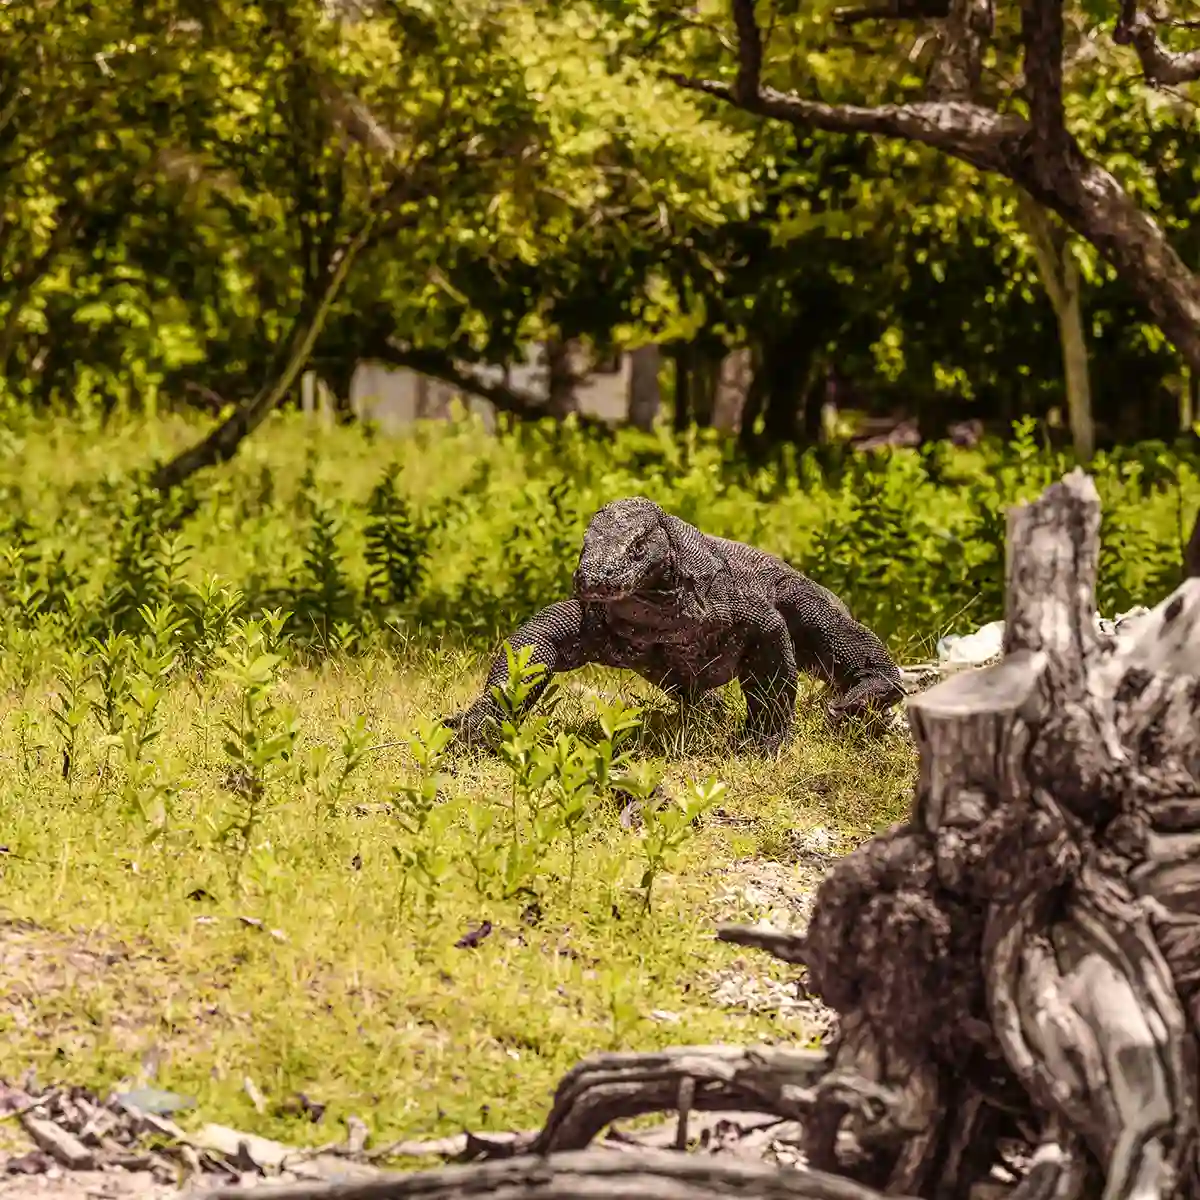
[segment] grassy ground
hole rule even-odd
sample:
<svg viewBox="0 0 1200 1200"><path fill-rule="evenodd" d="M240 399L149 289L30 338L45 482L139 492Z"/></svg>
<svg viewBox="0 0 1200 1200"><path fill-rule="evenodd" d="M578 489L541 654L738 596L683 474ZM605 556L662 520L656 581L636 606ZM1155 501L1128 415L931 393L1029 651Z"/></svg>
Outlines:
<svg viewBox="0 0 1200 1200"><path fill-rule="evenodd" d="M422 769L410 732L472 698L483 679L482 645L566 591L586 516L615 495L648 494L702 528L782 553L837 590L903 662L926 658L938 636L1000 615L1004 508L1062 471L1025 433L1008 446L857 459L825 479L811 455L789 471L746 472L714 441L625 432L608 443L545 430L496 440L470 424L422 426L395 440L278 416L226 466L203 477L186 520L142 501L128 474L196 438L199 421L130 419L99 427L46 417L0 429L0 1026L8 1078L33 1065L41 1078L95 1086L143 1080L196 1098L193 1116L304 1144L336 1139L348 1114L363 1117L379 1140L539 1124L560 1074L594 1050L812 1037L812 1014L786 998L786 969L712 940L716 920L799 917L820 869L812 845L838 854L906 811L916 763L908 741L828 733L814 696L802 697L798 739L776 764L734 752L741 699L684 729L656 694L618 673L579 672L541 739L518 763L451 760ZM1097 462L1107 518L1100 604L1107 614L1159 598L1178 572L1177 535L1198 486L1194 469L1149 447L1137 462ZM662 763L665 796L684 804L713 776L726 786L698 824L630 826L594 766L603 753L603 704L616 698L649 706L629 748L634 763ZM252 615L279 605L293 613L293 647L278 664L260 657ZM665 834L675 839L645 908L644 876ZM399 494L379 491L392 464ZM474 947L455 944L490 921Z"/></svg>
<svg viewBox="0 0 1200 1200"><path fill-rule="evenodd" d="M825 732L812 698L801 704L801 736L778 764L732 753L737 709L687 730L654 698L635 756L663 755L668 793L684 795L688 781L717 775L728 789L656 884L650 913L643 912L641 833L622 823L612 803L596 802L571 884L566 842L555 841L531 875L537 899L490 900L472 885L465 859L489 837L503 843L513 776L500 762L457 762L441 784L448 819L442 880L427 898L408 888L397 852L408 846L388 799L415 768L405 736L423 717L457 707L480 684L482 663L432 656L406 663L376 652L361 659L282 671L277 699L293 706L299 735L294 765L325 745L336 769L341 725L363 715L376 743L335 800L329 787L282 768L271 778L235 884L236 853L216 835L238 808L220 722L236 715L237 689L212 677L175 679L158 708L163 728L154 758L175 792L166 833L149 843L90 721L83 726L70 780L65 781L47 694L38 684L0 697L0 916L0 1025L8 1077L31 1065L41 1078L101 1086L138 1078L197 1098L197 1116L295 1142L327 1141L350 1112L364 1117L377 1140L478 1128L522 1128L540 1123L556 1079L583 1055L602 1049L807 1037L803 1019L727 1005L729 979L787 978L764 959L712 942L713 920L754 917L786 890L804 891L813 873L797 863L801 835L819 825L833 831L836 851L903 813L916 758L898 736L875 745ZM587 733L595 694L640 699L623 675L575 675L553 726ZM473 949L456 948L460 936L488 919L493 931ZM301 1095L328 1107L317 1125L302 1110ZM497 823L489 835L471 823L489 812ZM244 1084L248 1077L264 1100L257 1112Z"/></svg>

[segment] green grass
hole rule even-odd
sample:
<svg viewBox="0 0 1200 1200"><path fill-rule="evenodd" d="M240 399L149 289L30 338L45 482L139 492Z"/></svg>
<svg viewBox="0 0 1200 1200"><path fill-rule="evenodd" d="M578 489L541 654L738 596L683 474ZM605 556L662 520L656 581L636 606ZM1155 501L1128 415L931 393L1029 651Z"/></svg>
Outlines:
<svg viewBox="0 0 1200 1200"><path fill-rule="evenodd" d="M368 755L333 814L322 816L313 790L283 776L273 785L240 890L233 890L209 823L231 803L221 784L227 765L218 724L236 700L228 687L174 682L164 702L165 727L157 758L167 772L188 779L165 844L146 846L99 774L95 749L82 755L71 784L64 783L41 696L10 692L3 701L0 817L7 847L0 876L0 904L8 920L37 924L0 927L4 988L0 1011L7 1074L32 1064L41 1078L102 1086L138 1076L148 1055L159 1059L157 1084L197 1097L200 1116L295 1142L322 1141L347 1113L362 1115L377 1139L436 1134L464 1128L524 1128L541 1121L557 1078L581 1057L598 1050L804 1037L796 1021L727 1009L714 1002L708 972L742 961L756 975L786 977L767 960L712 941L714 919L759 914L720 895L755 876L748 859L763 858L801 890L812 877L790 867L797 832L823 824L853 842L905 810L914 756L899 738L874 745L825 733L812 704L801 708L802 734L780 763L731 756L737 716L683 732L665 707L650 712L640 754L665 751L668 791L714 773L729 785L718 816L711 813L658 886L650 914L641 911L639 832L622 826L612 805L601 805L569 895L561 846L540 872L541 921L522 919L526 901L482 902L466 878L452 873L428 907L399 905L402 872L391 850L401 839L387 797L413 765L406 747L392 745L422 718L468 699L482 672L393 661L379 653L358 662L284 672L281 693L297 708L300 753L319 743L337 749L337 725L362 713L384 748ZM448 787L467 806L504 813L508 771L499 762L467 762ZM627 679L608 673L572 677L582 687L633 698ZM555 718L555 728L586 728L586 698L571 695ZM286 1110L300 1092L329 1108L320 1126ZM495 928L477 949L455 949L460 935L486 918ZM266 1113L256 1113L242 1086L249 1076L268 1100Z"/></svg>

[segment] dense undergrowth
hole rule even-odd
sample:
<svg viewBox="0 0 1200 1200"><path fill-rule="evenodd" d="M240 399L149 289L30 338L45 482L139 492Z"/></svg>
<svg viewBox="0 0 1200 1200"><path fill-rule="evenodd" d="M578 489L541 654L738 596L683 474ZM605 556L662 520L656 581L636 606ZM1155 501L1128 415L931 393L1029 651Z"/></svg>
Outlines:
<svg viewBox="0 0 1200 1200"><path fill-rule="evenodd" d="M1040 444L1032 423L1017 426L1010 443L967 452L939 443L925 449L867 454L812 452L751 473L710 437L685 441L627 431L610 438L526 425L498 441L473 424L428 425L397 441L357 429L306 427L298 417L279 417L227 467L165 501L136 483L136 472L194 435L184 420L124 423L103 430L54 421L13 422L0 432L0 585L10 642L56 646L141 626L140 607L171 602L191 621L224 620L217 607L201 616L214 577L239 594L239 613L283 608L294 644L353 653L367 644L487 646L536 608L566 594L582 530L594 509L618 495L645 494L711 533L753 542L784 557L835 591L904 658L923 652L937 636L1000 614L1005 508L1036 493L1071 464ZM1196 457L1156 443L1101 456L1091 466L1104 503L1105 526L1099 602L1105 611L1167 592L1177 581L1185 521L1199 496Z"/></svg>
<svg viewBox="0 0 1200 1200"><path fill-rule="evenodd" d="M1067 467L1022 427L1008 446L860 457L810 456L748 474L714 442L623 433L609 440L528 428L496 440L472 425L420 427L400 440L278 417L229 464L166 503L137 483L137 472L196 435L185 420L129 421L95 429L62 421L14 420L1 432L0 881L0 1028L10 1059L80 1083L146 1077L195 1096L203 1116L297 1139L327 1141L329 1124L355 1110L382 1136L537 1121L555 1077L591 1049L808 1035L804 1026L755 1001L774 971L711 941L712 920L771 902L764 875L800 890L799 846L816 826L835 851L903 813L915 762L906 741L828 733L806 695L797 740L777 764L732 754L740 698L683 726L653 690L616 673L580 672L527 722L510 726L498 761L456 758L435 720L473 695L496 637L565 591L587 515L619 494L644 493L707 530L775 550L835 590L906 659L926 656L937 636L999 616L1005 505L1036 492ZM1157 599L1178 580L1181 533L1199 495L1194 461L1165 447L1141 446L1093 465L1107 520L1099 602L1106 613ZM653 796L636 820L629 802Z"/></svg>

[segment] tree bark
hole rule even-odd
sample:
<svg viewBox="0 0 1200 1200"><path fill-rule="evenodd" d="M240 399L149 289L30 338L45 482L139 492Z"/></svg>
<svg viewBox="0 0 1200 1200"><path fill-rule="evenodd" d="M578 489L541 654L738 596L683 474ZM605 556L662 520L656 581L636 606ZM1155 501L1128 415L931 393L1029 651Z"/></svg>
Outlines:
<svg viewBox="0 0 1200 1200"><path fill-rule="evenodd" d="M779 1170L765 1165L646 1149L627 1152L596 1150L568 1153L548 1159L535 1155L469 1167L451 1167L385 1178L329 1184L307 1183L269 1188L218 1188L206 1193L206 1200L260 1200L264 1195L280 1200L462 1200L476 1195L497 1200L651 1200L727 1200L734 1196L748 1200L884 1200L878 1193L820 1173L802 1169ZM900 1196L892 1200L913 1200Z"/></svg>
<svg viewBox="0 0 1200 1200"><path fill-rule="evenodd" d="M706 427L711 424L716 389L716 369L705 348L698 340L677 344L671 352L675 367L675 389L673 426L677 433L683 433L692 425Z"/></svg>
<svg viewBox="0 0 1200 1200"><path fill-rule="evenodd" d="M1095 432L1087 342L1083 321L1081 282L1077 263L1070 251L1069 239L1043 209L1024 192L1018 192L1018 207L1022 222L1032 243L1041 279L1055 313L1058 325L1064 370L1064 382L1069 423L1074 450L1081 461L1088 462L1095 454Z"/></svg>
<svg viewBox="0 0 1200 1200"><path fill-rule="evenodd" d="M922 764L911 819L842 860L822 885L805 949L814 991L844 1015L833 1067L867 1072L909 1117L913 1140L875 1163L891 1189L944 1190L944 1163L954 1116L971 1103L1020 1116L1059 1156L1065 1196L1162 1197L1195 1195L1197 969L1200 962L1200 859L1180 854L1200 843L1199 657L1190 640L1200 613L1200 584L1187 583L1145 619L1134 642L1118 651L1098 641L1092 623L1101 508L1091 479L1076 471L1035 502L1010 514L1005 658L994 667L955 676L914 700L910 708ZM839 1163L833 1120L814 1128L809 1161L830 1170ZM968 1142L974 1160L985 1148L977 1135Z"/></svg>
<svg viewBox="0 0 1200 1200"><path fill-rule="evenodd" d="M750 351L745 348L739 348L725 355L718 368L712 412L712 427L725 433L736 433L740 428L748 394L753 379L750 361Z"/></svg>
<svg viewBox="0 0 1200 1200"><path fill-rule="evenodd" d="M575 342L554 337L546 341L544 349L547 372L547 397L546 414L561 419L580 410L576 388L579 381L575 360L578 356L578 347Z"/></svg>

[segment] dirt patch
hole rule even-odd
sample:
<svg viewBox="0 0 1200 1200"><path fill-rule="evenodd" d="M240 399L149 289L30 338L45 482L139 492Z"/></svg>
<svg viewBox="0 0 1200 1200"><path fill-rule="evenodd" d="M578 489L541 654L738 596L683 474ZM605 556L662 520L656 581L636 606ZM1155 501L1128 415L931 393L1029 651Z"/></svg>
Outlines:
<svg viewBox="0 0 1200 1200"><path fill-rule="evenodd" d="M197 1193L202 1190L199 1186L179 1187L158 1183L149 1172L129 1172L121 1170L76 1172L55 1167L40 1175L12 1174L0 1176L0 1200L16 1200L27 1197L38 1197L44 1200L167 1200ZM0 1169L8 1168L0 1157Z"/></svg>
<svg viewBox="0 0 1200 1200"><path fill-rule="evenodd" d="M765 925L802 934L811 916L815 894L827 865L832 861L831 840L823 829L797 836L797 860L791 864L751 858L736 861L722 872L722 885L714 900L714 916L718 922ZM703 980L711 1000L720 1006L755 1013L772 1012L789 1025L790 1038L822 1038L832 1032L835 1014L806 992L803 972L792 972L790 978L782 979L772 972L770 961L758 953L738 957L731 965L703 973Z"/></svg>
<svg viewBox="0 0 1200 1200"><path fill-rule="evenodd" d="M138 969L149 963L160 964L161 958L143 947L132 947L108 939L103 930L62 932L50 930L30 921L7 919L0 921L0 1013L19 1030L36 1029L40 1035L70 1037L83 1031L87 1022L80 1017L89 994L123 992L121 1010L106 1012L106 1033L119 1045L136 1046L139 1030L151 1020L146 1011L157 1002L142 985Z"/></svg>

